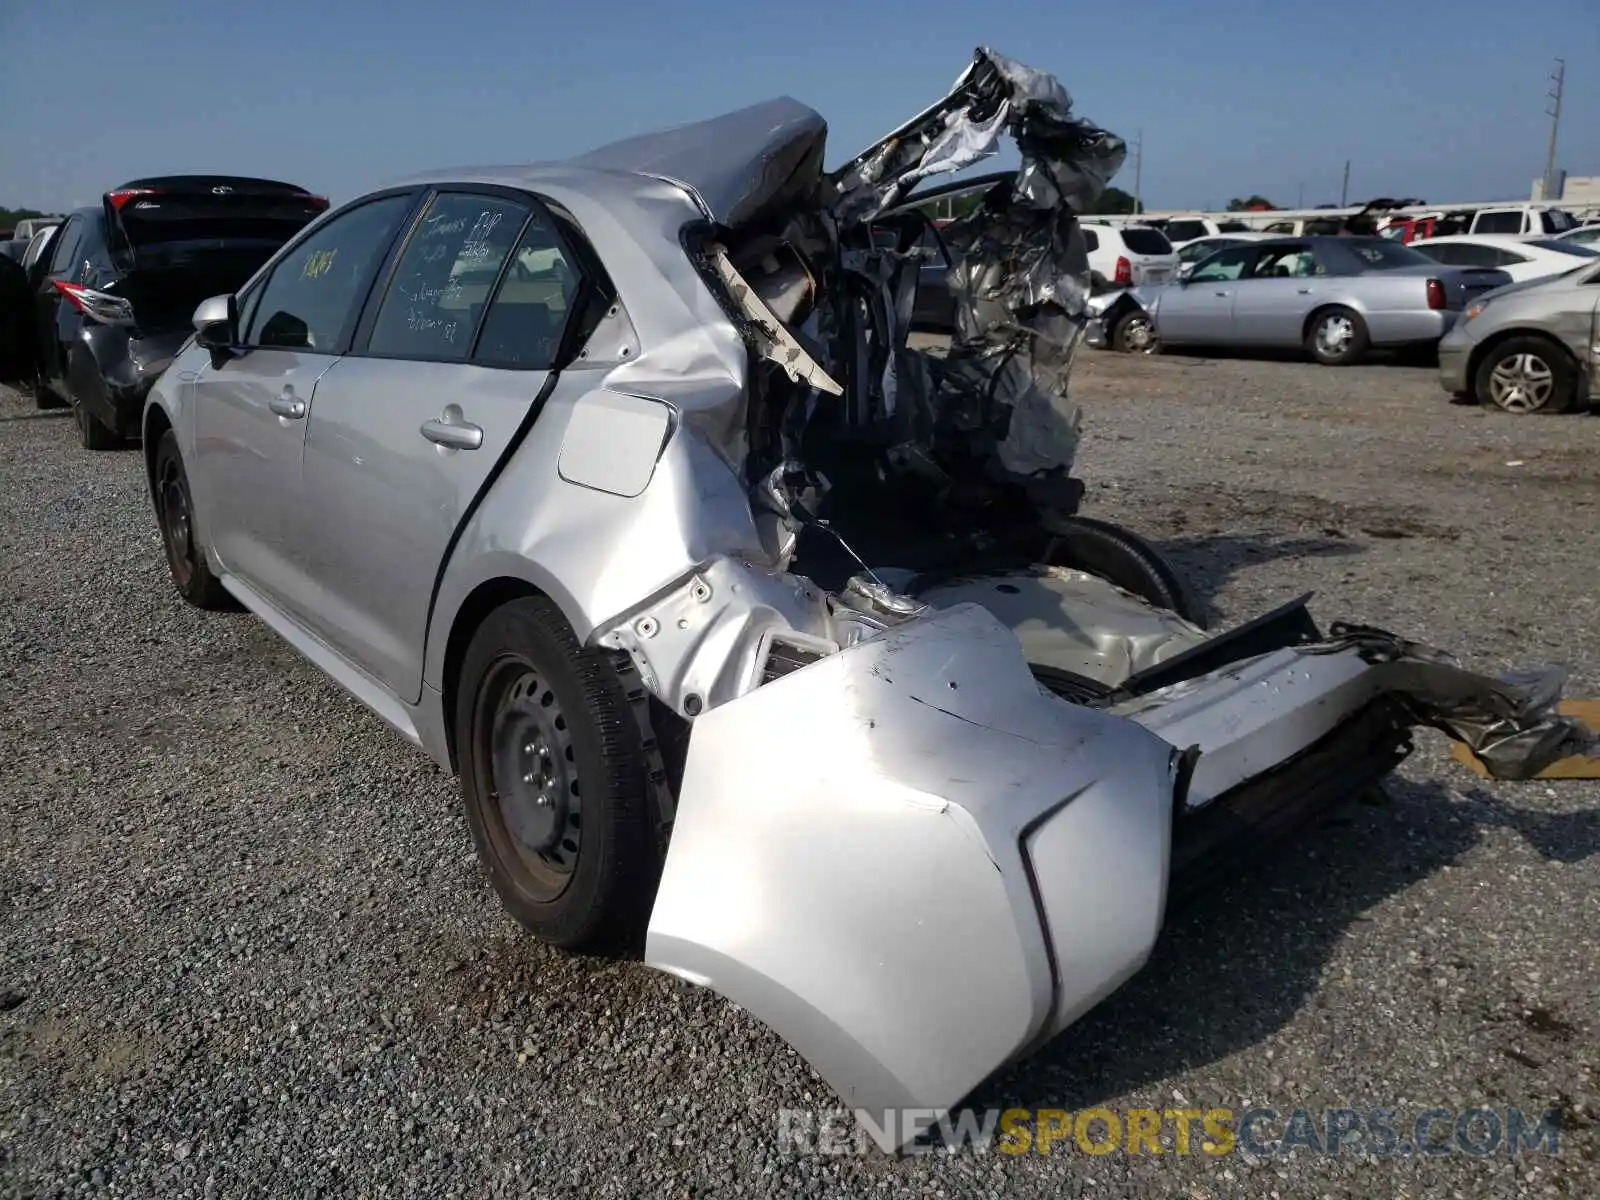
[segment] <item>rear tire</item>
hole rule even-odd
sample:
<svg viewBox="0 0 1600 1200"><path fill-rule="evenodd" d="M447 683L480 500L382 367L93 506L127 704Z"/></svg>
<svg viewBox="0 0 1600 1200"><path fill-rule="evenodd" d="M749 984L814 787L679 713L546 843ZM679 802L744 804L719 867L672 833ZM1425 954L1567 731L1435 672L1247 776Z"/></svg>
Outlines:
<svg viewBox="0 0 1600 1200"><path fill-rule="evenodd" d="M518 922L542 940L567 949L609 949L637 943L645 929L659 879L660 861L644 739L609 652L581 646L557 606L545 596L514 599L490 613L474 634L463 660L454 716L464 808L480 858L503 905Z"/></svg>
<svg viewBox="0 0 1600 1200"><path fill-rule="evenodd" d="M1370 336L1364 321L1358 313L1346 307L1330 307L1314 314L1307 328L1305 342L1307 350L1316 361L1324 365L1335 366L1352 365L1364 358L1370 346Z"/></svg>
<svg viewBox="0 0 1600 1200"><path fill-rule="evenodd" d="M1565 353L1552 342L1537 336L1512 337L1494 347L1480 362L1474 377L1475 394L1483 406L1518 415L1566 413L1576 405L1579 389L1577 372Z"/></svg>
<svg viewBox="0 0 1600 1200"><path fill-rule="evenodd" d="M216 611L238 608L237 603L211 571L203 547L194 531L192 497L175 433L169 428L161 437L155 458L152 497L171 578L177 593L188 603L203 610Z"/></svg>
<svg viewBox="0 0 1600 1200"><path fill-rule="evenodd" d="M42 411L60 410L70 407L70 403L39 381L35 380L29 387L35 408Z"/></svg>
<svg viewBox="0 0 1600 1200"><path fill-rule="evenodd" d="M1075 515L1055 518L1050 523L1051 538L1043 558L1046 564L1080 570L1094 574L1160 608L1169 610L1202 629L1206 627L1205 615L1174 567L1152 545L1130 531L1112 523Z"/></svg>
<svg viewBox="0 0 1600 1200"><path fill-rule="evenodd" d="M124 446L124 439L114 430L102 422L89 411L81 400L74 399L71 403L81 442L84 447L92 451L108 451Z"/></svg>

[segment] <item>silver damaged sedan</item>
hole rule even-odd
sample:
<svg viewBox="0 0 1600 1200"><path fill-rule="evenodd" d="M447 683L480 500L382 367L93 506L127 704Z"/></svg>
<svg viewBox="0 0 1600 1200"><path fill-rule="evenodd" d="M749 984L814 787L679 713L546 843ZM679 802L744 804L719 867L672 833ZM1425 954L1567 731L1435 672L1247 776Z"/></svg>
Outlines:
<svg viewBox="0 0 1600 1200"><path fill-rule="evenodd" d="M1554 714L1560 672L1490 680L1381 629L1317 625L1299 601L1228 632L1209 632L1176 572L1140 537L1079 512L1078 415L1066 385L1087 319L1089 269L1077 220L1124 160L1123 141L1077 117L1055 78L981 49L948 95L836 171L824 172L824 119L786 98L549 164L433 171L366 194L313 223L237 293L202 303L193 340L153 390L143 419L151 492L176 590L201 608L242 604L460 780L465 813L485 869L509 912L538 936L563 947L639 945L647 963L727 996L790 1041L890 1149L1101 1001L1147 961L1169 899L1245 846L1375 784L1406 754L1410 729L1429 724L1469 743L1500 777L1527 776L1582 742L1581 727ZM912 353L905 341L928 239L916 201L922 181L988 157L1008 137L1021 156L970 215L942 228L958 330L946 355Z"/></svg>

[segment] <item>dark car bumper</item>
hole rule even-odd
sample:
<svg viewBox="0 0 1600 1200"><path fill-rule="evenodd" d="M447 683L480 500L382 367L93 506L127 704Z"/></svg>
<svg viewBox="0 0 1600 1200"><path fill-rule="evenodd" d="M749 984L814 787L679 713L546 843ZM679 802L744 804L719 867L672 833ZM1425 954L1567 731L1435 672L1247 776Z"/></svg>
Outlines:
<svg viewBox="0 0 1600 1200"><path fill-rule="evenodd" d="M100 419L123 437L135 437L140 434L144 402L153 384L168 367L188 339L188 332L157 333L129 336L126 329L109 327L85 333L98 370L101 395L79 395L79 401L97 406Z"/></svg>

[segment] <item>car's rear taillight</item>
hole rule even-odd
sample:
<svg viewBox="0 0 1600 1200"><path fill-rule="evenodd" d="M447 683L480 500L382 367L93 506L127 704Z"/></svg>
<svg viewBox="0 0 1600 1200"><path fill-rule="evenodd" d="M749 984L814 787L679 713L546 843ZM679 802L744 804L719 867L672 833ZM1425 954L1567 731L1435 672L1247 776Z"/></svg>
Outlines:
<svg viewBox="0 0 1600 1200"><path fill-rule="evenodd" d="M1448 307L1446 292L1443 283L1437 279L1427 279L1426 284L1427 305L1430 310L1442 310Z"/></svg>
<svg viewBox="0 0 1600 1200"><path fill-rule="evenodd" d="M131 188L118 190L108 193L107 197L113 209L119 211L131 200L141 196L147 196L155 194L154 189L144 188Z"/></svg>
<svg viewBox="0 0 1600 1200"><path fill-rule="evenodd" d="M1132 269L1130 260L1126 257L1119 256L1115 264L1114 282L1121 285L1128 285L1132 283Z"/></svg>
<svg viewBox="0 0 1600 1200"><path fill-rule="evenodd" d="M133 307L126 299L70 282L55 281L54 285L74 306L79 312L102 324L132 324L134 319Z"/></svg>

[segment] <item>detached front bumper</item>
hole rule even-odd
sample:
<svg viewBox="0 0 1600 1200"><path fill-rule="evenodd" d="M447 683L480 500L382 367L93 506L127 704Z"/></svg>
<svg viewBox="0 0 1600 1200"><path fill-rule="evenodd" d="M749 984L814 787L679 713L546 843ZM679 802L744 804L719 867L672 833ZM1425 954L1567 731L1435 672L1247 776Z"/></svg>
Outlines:
<svg viewBox="0 0 1600 1200"><path fill-rule="evenodd" d="M648 963L724 994L788 1040L853 1109L873 1114L874 1136L893 1129L888 1150L905 1140L906 1125L891 1114L945 1112L1000 1066L1051 1039L1124 983L1148 958L1163 922L1175 849L1186 866L1204 867L1243 829L1263 829L1310 790L1318 808L1368 786L1398 762L1397 724L1375 702L1370 667L1353 651L1304 658L1287 649L1134 698L1121 714L1066 702L1037 683L1012 632L988 610L968 603L938 611L781 677L696 719L669 854L648 933ZM1191 809L1225 814L1202 830ZM1299 762L1287 781L1250 788ZM1365 720L1378 734L1336 735Z"/></svg>
<svg viewBox="0 0 1600 1200"><path fill-rule="evenodd" d="M1510 684L1465 672L1443 656L1378 630L1338 627L1325 639L1298 602L1153 664L1092 702L1074 703L1046 689L1029 666L1016 633L978 603L954 603L769 681L697 717L645 953L650 965L724 994L790 1042L891 1151L962 1099L997 1068L1038 1048L1114 991L1145 963L1159 934L1171 889L1188 887L1234 855L1372 787L1407 754L1411 726L1433 724L1469 742L1502 777L1525 777L1566 752L1578 726L1553 714L1559 675Z"/></svg>

